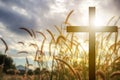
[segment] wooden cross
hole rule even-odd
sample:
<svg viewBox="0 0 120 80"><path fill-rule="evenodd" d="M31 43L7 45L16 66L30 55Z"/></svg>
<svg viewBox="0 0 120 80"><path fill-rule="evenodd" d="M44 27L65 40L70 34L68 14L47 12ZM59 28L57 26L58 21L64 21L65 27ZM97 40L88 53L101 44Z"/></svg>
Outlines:
<svg viewBox="0 0 120 80"><path fill-rule="evenodd" d="M96 72L95 68L96 64L95 66L96 61L95 63L96 60L95 59L95 32L117 32L117 26L104 26L103 28L99 28L99 29L93 26L96 26L94 25L95 15L95 7L89 7L89 27L80 26L82 27L78 26L67 26L67 32L89 32L89 80L96 80L95 73Z"/></svg>

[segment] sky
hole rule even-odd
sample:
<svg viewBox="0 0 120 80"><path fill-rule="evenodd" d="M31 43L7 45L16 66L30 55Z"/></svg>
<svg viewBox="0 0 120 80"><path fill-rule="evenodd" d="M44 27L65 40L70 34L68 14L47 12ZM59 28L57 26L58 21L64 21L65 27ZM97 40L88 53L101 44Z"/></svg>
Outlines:
<svg viewBox="0 0 120 80"><path fill-rule="evenodd" d="M69 22L73 25L88 25L88 7L93 6L97 7L96 8L96 17L99 22L99 23L96 24L102 25L106 25L106 24L109 20L111 17L115 16L115 20L114 18L113 21L114 23L120 17L119 13L120 15L120 0L0 0L0 37L2 37L7 43L9 47L9 50L7 51L7 55L11 56L14 60L14 62L16 65L20 65L20 64L24 65L25 63L25 57L29 55L23 54L18 54L19 51L25 50L31 52L35 52L35 49L31 48L28 48L28 45L24 46L20 44L17 43L20 41L26 42L31 42L33 41L31 37L24 31L19 29L21 27L25 27L29 29L32 29L36 31L40 31L46 33L46 29L49 29L53 31L54 33L54 25L58 25L59 26L63 24L66 17L68 13L72 10L74 10L73 14L70 17L70 18ZM3 54L5 48L2 42L0 42L0 50ZM120 26L120 20L116 25L116 26ZM38 37L39 42L43 39L40 37ZM29 57L31 62L32 64L32 57ZM110 25L113 25L113 23L110 23ZM44 51L47 52L47 49ZM44 46L47 46L47 42L46 45Z"/></svg>

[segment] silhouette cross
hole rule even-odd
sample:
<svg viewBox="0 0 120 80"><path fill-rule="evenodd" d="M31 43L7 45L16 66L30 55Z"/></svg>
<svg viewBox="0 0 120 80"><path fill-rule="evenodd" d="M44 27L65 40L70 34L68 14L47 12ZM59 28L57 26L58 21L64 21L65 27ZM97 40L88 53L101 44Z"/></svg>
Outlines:
<svg viewBox="0 0 120 80"><path fill-rule="evenodd" d="M78 26L67 26L67 32L89 32L89 80L96 80L95 73L96 72L95 68L96 64L94 63L96 63L95 54L95 32L117 32L117 26L105 26L102 28L98 28L94 27L95 25L94 26L95 14L95 7L89 7L89 27L80 26L82 27Z"/></svg>

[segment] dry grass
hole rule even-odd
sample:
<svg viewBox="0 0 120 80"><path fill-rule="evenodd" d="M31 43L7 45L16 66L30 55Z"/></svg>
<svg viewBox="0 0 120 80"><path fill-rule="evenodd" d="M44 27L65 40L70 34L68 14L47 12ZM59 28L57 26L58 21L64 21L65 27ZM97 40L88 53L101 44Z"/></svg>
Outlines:
<svg viewBox="0 0 120 80"><path fill-rule="evenodd" d="M46 31L47 31L49 35L39 31L30 30L26 28L21 27L20 29L24 30L24 31L28 32L29 35L34 38L33 41L38 41L38 36L36 36L36 33L39 33L42 40L43 41L39 41L39 43L34 43L36 42L31 43L30 41L29 46L33 46L36 49L34 53L34 61L37 62L40 69L41 74L39 74L39 77L44 78L43 80L45 80L45 78L48 80L88 80L88 61L89 63L88 54L89 54L88 51L86 51L83 44L87 45L89 41L88 39L84 41L82 43L78 40L80 36L79 37L74 33L65 33L66 31L61 29L57 26L55 26L56 31L57 29L58 35L54 35L54 34L51 30L47 29ZM118 40L119 35L117 31L114 35L111 31L110 33L97 33L96 36L96 67L97 73L96 71L96 76L100 76L96 79L98 80L102 79L103 80L109 80L115 77L120 75L119 69L120 65L115 65L120 63L120 55L119 57L120 51L119 53L120 46L120 40ZM69 21L68 23L70 17L73 12L73 9L67 16L64 23L66 25L70 25ZM44 46L47 41L49 42L48 51L48 55L45 51L45 46ZM1 38L0 39L2 40L6 47L5 52L6 53L8 49L8 47L5 41ZM113 21L115 17L113 17L108 21L107 25L110 25L112 21ZM28 54L30 52L25 51L21 51L17 53L24 53ZM120 18L120 16L114 23L115 26L118 22ZM47 59L49 60L44 61L46 56L48 59L48 57L52 58L52 60ZM26 62L29 66L29 59L26 58ZM24 42L21 41L17 43L24 45ZM44 67L45 68L49 70L50 68L50 71L43 71ZM34 80L34 79L36 75L34 75L34 78L32 75L31 79ZM113 69L118 69L118 71L117 71ZM41 45L38 44L42 43L41 44ZM52 64L51 65L51 66L48 65ZM26 78L26 77L27 76L23 77ZM118 66L117 68L115 67ZM50 38L49 36L50 34ZM113 37L114 36L116 37Z"/></svg>

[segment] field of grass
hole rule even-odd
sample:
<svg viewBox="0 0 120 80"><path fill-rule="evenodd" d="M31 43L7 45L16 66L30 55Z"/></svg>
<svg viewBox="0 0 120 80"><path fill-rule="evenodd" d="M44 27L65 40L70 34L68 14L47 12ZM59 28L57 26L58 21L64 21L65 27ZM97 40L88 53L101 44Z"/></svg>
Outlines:
<svg viewBox="0 0 120 80"><path fill-rule="evenodd" d="M33 43L29 42L30 47L33 46L36 50L33 57L35 62L39 64L38 65L40 69L40 73L35 78L35 75L29 76L21 76L15 75L11 76L7 75L3 75L3 79L0 80L88 80L89 76L88 78L88 63L89 61L88 56L89 52L85 49L85 46L88 45L89 41L88 38L82 42L78 40L82 37L77 35L79 34L73 33L67 33L65 27L66 29L66 25L68 26L72 25L68 22L70 15L74 12L72 11L71 11L66 18L63 24L65 25L65 26L57 26L53 27L59 32L57 34L53 34L55 33L49 29L46 29L47 34L44 33L39 31L36 31L22 27L19 29L26 31L32 37L33 41ZM97 80L120 80L120 49L119 51L120 45L119 34L118 32L114 33L104 33L100 32L102 33L96 33L96 76ZM45 53L45 45L46 41L49 41L49 54ZM37 38L36 34L40 34L43 38L41 42L37 43ZM44 60L46 56L51 62L51 66L49 66L49 62L45 62ZM30 66L28 61L26 57L26 67L28 67ZM5 53L8 49L8 47L4 40L2 40L5 44L6 46ZM107 25L111 24L110 23L114 18L113 16L109 21ZM31 52L23 51L18 52L21 53L27 53L29 54ZM21 41L20 43L24 46L24 42ZM119 20L117 20L114 25L116 25ZM42 70L45 68L47 70ZM87 35L87 33L84 34ZM41 43L41 45L38 44ZM119 27L118 30L119 32ZM28 78L30 79L25 79Z"/></svg>

